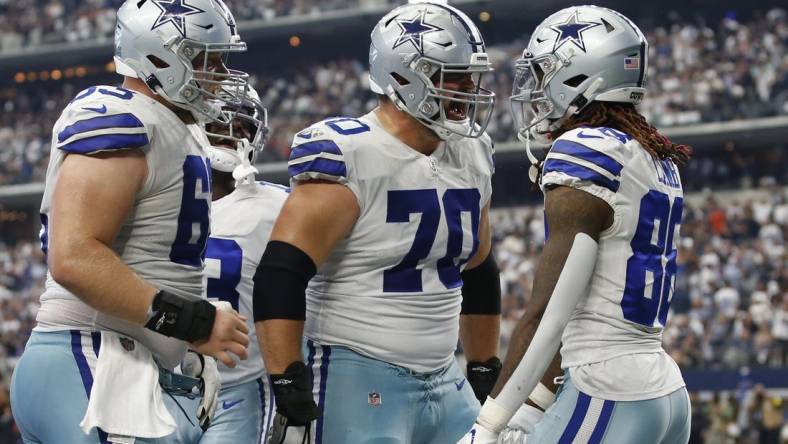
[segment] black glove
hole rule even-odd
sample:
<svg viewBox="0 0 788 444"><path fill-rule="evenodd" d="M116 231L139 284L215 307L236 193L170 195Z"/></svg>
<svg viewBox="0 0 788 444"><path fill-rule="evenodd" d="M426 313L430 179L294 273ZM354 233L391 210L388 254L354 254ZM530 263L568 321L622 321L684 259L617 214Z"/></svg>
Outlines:
<svg viewBox="0 0 788 444"><path fill-rule="evenodd" d="M304 439L309 435L309 427L312 421L316 419L321 415L321 411L315 403L313 397L310 376L304 363L300 361L295 361L289 365L283 374L271 375L272 384L277 408L277 414L267 442L277 444L284 442L288 426L306 426Z"/></svg>
<svg viewBox="0 0 788 444"><path fill-rule="evenodd" d="M499 376L502 366L501 362L496 356L484 362L469 362L466 367L467 373L467 378L472 388L477 399L483 403L491 392Z"/></svg>

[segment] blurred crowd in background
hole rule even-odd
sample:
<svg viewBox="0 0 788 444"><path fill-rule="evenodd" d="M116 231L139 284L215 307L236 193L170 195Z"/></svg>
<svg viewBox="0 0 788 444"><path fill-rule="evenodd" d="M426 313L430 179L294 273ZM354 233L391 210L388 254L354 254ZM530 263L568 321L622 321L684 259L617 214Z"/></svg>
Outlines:
<svg viewBox="0 0 788 444"><path fill-rule="evenodd" d="M784 9L775 9L743 23L728 17L712 27L677 19L646 30L650 42L649 91L640 109L657 126L666 127L706 122L764 117L788 113L788 23ZM273 73L256 72L252 79L269 111L271 135L261 161L281 161L287 159L293 135L301 129L328 116L359 116L376 107L376 99L368 88L366 60L342 59L323 63L295 63ZM0 185L43 180L49 148L51 127L66 103L87 84L64 82L15 89L0 95ZM497 70L486 79L487 86L496 92L499 99L488 131L498 143L514 140L514 132L507 104L512 82L512 62L526 45L525 39L491 47L489 51ZM81 3L74 2L75 7L66 9L81 10ZM0 13L0 30L4 18Z"/></svg>

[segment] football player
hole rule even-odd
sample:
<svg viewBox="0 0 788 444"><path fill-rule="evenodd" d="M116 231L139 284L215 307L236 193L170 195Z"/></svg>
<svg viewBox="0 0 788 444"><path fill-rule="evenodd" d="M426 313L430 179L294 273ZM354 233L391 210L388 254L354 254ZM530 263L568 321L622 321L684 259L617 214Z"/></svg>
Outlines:
<svg viewBox="0 0 788 444"><path fill-rule="evenodd" d="M232 113L233 119L229 124L211 123L205 126L209 141L208 154L213 170L211 234L207 242L206 260L207 296L210 300L220 300L229 303L252 324L252 294L254 290L253 279L277 216L288 195L289 189L280 185L255 181L254 161L263 148L268 131L266 110L260 102L257 94L252 88L239 111ZM248 359L239 363L234 369L220 364L221 385L216 412L207 430L194 426L181 436L181 442L213 444L259 443L270 425L275 411L273 396L256 339L253 335L248 351ZM196 398L187 410L196 410L198 402Z"/></svg>
<svg viewBox="0 0 788 444"><path fill-rule="evenodd" d="M517 65L511 106L534 167L533 173L545 194L547 239L535 277L532 304L514 332L500 380L481 411L477 423L463 442L495 443L517 407L535 387L560 345L564 379L555 401L528 437L527 444L580 443L687 443L690 429L690 402L679 368L661 346L676 274L676 249L682 212L683 194L677 166L689 160L690 148L672 143L645 120L635 107L646 93L645 77L648 64L648 45L642 33L629 19L612 10L594 6L579 6L560 10L538 26ZM539 163L530 152L531 139L545 140L551 145L545 160Z"/></svg>
<svg viewBox="0 0 788 444"><path fill-rule="evenodd" d="M220 0L129 0L119 9L115 42L115 70L124 77L123 87L93 86L81 92L70 102L53 128L52 148L41 210L43 251L48 255L49 273L36 326L15 371L11 389L14 416L25 442L69 443L130 442L164 442L162 431L171 431L180 412L164 408L159 380L167 390L185 389L173 381L172 369L180 363L188 347L234 367L233 354L244 359L248 342L246 321L236 313L218 310L202 297L204 252L209 232L210 169L205 150L208 143L199 121L226 120L220 105L241 102L248 75L227 69L223 62L227 54L244 50L230 12ZM121 356L136 367L113 367L111 356ZM218 85L229 85L230 97L218 97ZM209 406L200 406L200 422L207 423ZM86 423L111 424L110 428L79 426L84 417ZM111 398L112 393L125 395L119 402ZM97 406L92 417L89 405Z"/></svg>
<svg viewBox="0 0 788 444"><path fill-rule="evenodd" d="M482 400L492 388L501 364L496 357L499 333L500 293L498 270L490 250L489 208L494 149L486 130L495 95L482 88L481 77L492 70L481 35L471 19L453 7L429 3L413 3L396 8L380 20L372 32L369 57L371 89L380 96L379 108L359 118L331 118L311 126L295 135L288 169L294 187L275 225L255 279L255 322L266 364L271 373L278 413L271 442L280 443L287 425L304 425L317 418L309 438L318 443L390 442L395 443L454 443L471 425ZM453 356L459 336L469 362L468 384ZM302 355L302 331L306 341Z"/></svg>

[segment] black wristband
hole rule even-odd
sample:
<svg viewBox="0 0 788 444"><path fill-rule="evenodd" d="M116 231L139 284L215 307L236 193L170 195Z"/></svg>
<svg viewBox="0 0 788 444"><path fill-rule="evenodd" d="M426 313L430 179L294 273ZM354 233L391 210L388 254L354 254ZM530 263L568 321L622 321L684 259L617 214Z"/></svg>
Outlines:
<svg viewBox="0 0 788 444"><path fill-rule="evenodd" d="M272 319L305 320L306 306L305 290L309 281L316 273L316 266L310 257L297 247L285 242L277 241L270 241L267 246L254 277L253 304L254 322Z"/></svg>
<svg viewBox="0 0 788 444"><path fill-rule="evenodd" d="M501 314L501 296L500 273L492 249L487 257L481 264L474 268L469 270L465 270L460 274L463 282L462 291L462 297L461 314L469 314L496 315Z"/></svg>
<svg viewBox="0 0 788 444"><path fill-rule="evenodd" d="M216 314L216 309L209 301L202 299L190 299L160 290L154 297L152 305L152 314L146 323L145 327L163 335L183 340L189 342L193 342L209 338L211 334Z"/></svg>
<svg viewBox="0 0 788 444"><path fill-rule="evenodd" d="M487 397L492 391L500 373L502 366L501 362L496 356L484 362L469 362L466 367L468 381L472 388L477 399L483 404Z"/></svg>

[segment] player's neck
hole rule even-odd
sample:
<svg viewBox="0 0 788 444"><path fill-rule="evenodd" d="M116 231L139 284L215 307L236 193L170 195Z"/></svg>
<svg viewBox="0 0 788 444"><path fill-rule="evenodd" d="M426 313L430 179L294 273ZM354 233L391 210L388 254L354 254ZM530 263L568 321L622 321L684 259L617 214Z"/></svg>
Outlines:
<svg viewBox="0 0 788 444"><path fill-rule="evenodd" d="M222 172L214 170L212 173L212 200L215 201L228 195L234 191L234 183L235 181L231 173Z"/></svg>
<svg viewBox="0 0 788 444"><path fill-rule="evenodd" d="M408 114L396 108L393 103L383 100L375 111L383 129L408 146L418 152L428 156L432 154L438 147L441 140L435 133L420 123L414 118Z"/></svg>
<svg viewBox="0 0 788 444"><path fill-rule="evenodd" d="M153 99L160 103L172 111L181 120L186 124L192 124L196 122L192 113L169 103L162 97L155 93L142 81L136 78L130 77L124 77L123 87L140 93Z"/></svg>

